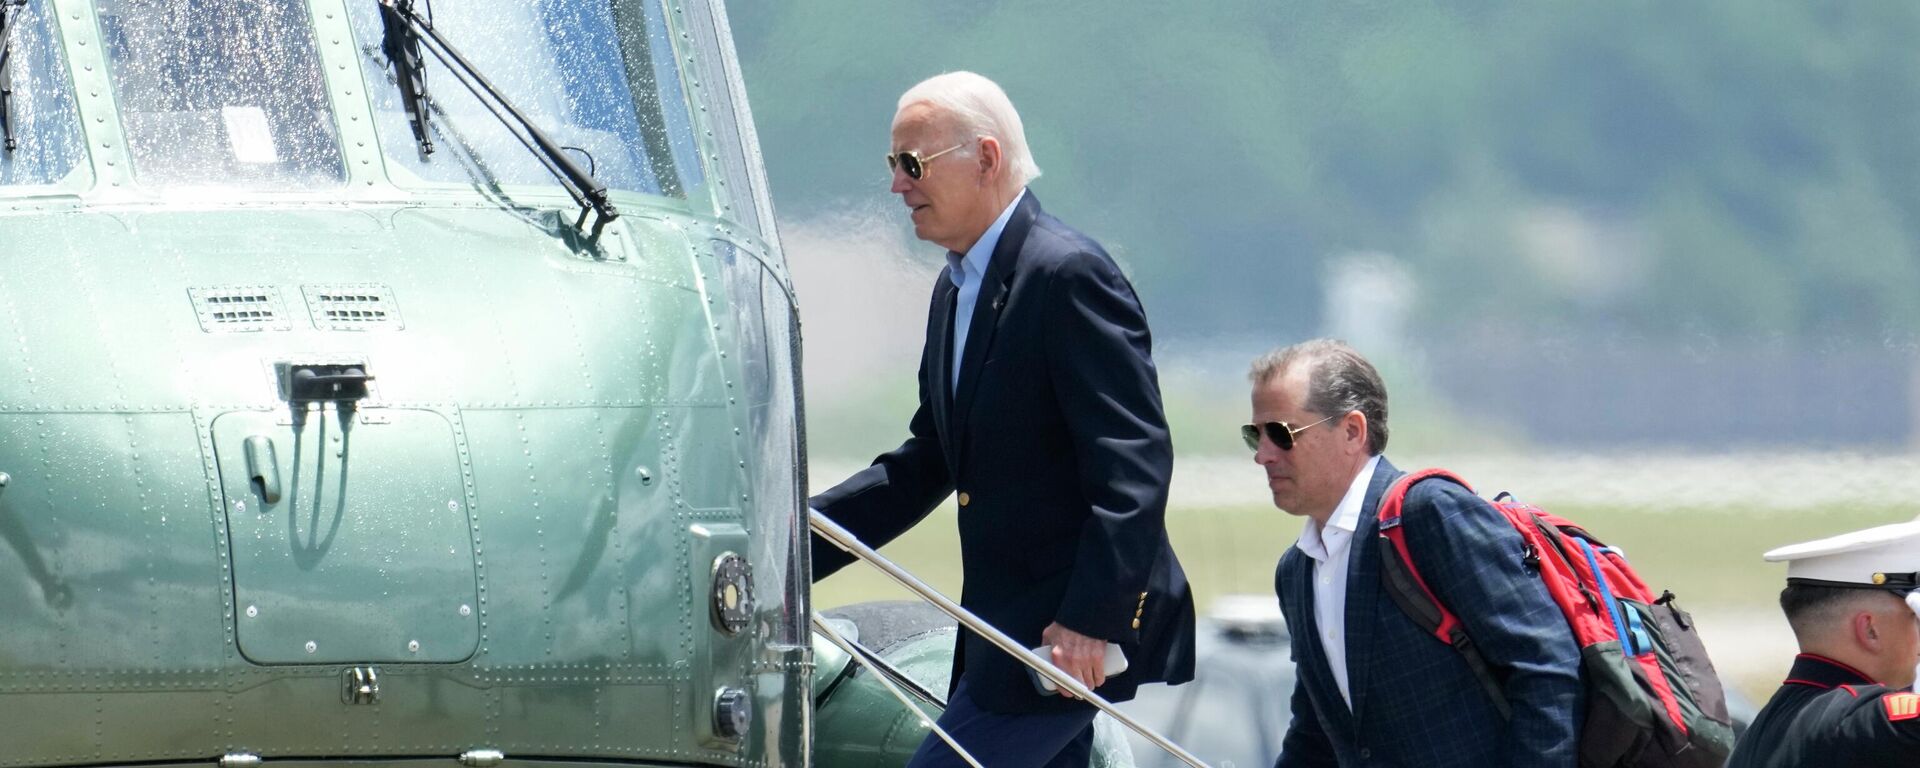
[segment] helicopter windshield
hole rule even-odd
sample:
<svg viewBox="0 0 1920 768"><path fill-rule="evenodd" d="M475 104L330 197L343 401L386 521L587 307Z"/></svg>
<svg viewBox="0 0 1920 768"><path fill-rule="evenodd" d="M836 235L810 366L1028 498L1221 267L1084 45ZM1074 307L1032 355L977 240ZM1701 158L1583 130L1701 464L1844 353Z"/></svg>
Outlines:
<svg viewBox="0 0 1920 768"><path fill-rule="evenodd" d="M300 0L258 0L241 4L222 0L98 0L102 36L136 174L144 183L189 185L212 184L258 187L290 185L308 187L343 184L345 172L306 4Z"/></svg>
<svg viewBox="0 0 1920 768"><path fill-rule="evenodd" d="M576 0L473 0L469 2L420 3L414 7L524 113L594 175L614 189L683 199L703 183L690 110L659 0L580 2ZM382 47L383 31L377 0L352 0L351 18L363 57L361 68L375 109L382 147L393 165L423 182L551 185L554 179L539 161L436 57L424 56L433 154L420 152Z"/></svg>

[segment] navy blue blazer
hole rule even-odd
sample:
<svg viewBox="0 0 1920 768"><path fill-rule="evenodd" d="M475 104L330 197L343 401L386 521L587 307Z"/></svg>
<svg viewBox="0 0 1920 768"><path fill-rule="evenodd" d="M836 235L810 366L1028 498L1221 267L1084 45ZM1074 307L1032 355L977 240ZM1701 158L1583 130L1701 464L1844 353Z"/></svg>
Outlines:
<svg viewBox="0 0 1920 768"><path fill-rule="evenodd" d="M1145 316L1130 283L1098 244L1046 213L1029 191L1010 217L990 260L970 324L957 386L950 386L955 288L944 270L934 285L919 375L920 402L904 443L846 481L810 500L811 505L871 546L883 545L917 523L956 490L964 586L959 603L1028 647L1039 646L1043 629L1051 623L1122 645L1131 667L1096 691L1113 700L1127 700L1141 682L1183 682L1192 678L1194 619L1189 586L1167 538L1163 520L1173 460ZM982 638L963 630L958 641L953 681L968 676L970 697L988 711L1015 712L1084 707L1083 702L1039 695L1020 664ZM850 557L815 535L811 551L816 581L849 563Z"/></svg>
<svg viewBox="0 0 1920 768"><path fill-rule="evenodd" d="M1397 607L1382 585L1377 522L1378 505L1390 485L1404 474L1382 459L1369 486L1349 557L1345 614L1351 711L1342 699L1328 665L1314 617L1313 560L1293 546L1280 558L1275 585L1290 634L1298 674L1292 698L1292 720L1276 768L1319 766L1400 766L1404 768L1574 768L1582 711L1578 648L1569 627L1536 575L1523 566L1523 539L1490 504L1454 483L1436 480L1416 484L1406 500L1403 523L1414 563L1435 593L1459 618L1504 685L1514 716L1505 722L1460 654L1421 629Z"/></svg>

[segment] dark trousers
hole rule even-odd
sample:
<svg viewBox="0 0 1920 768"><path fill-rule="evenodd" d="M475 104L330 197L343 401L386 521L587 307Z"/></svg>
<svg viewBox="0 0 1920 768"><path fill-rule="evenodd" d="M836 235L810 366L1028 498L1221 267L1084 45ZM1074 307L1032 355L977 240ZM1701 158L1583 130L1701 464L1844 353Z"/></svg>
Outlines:
<svg viewBox="0 0 1920 768"><path fill-rule="evenodd" d="M982 710L967 694L967 682L964 676L937 723L985 768L1087 768L1090 762L1094 731L1092 722L1097 710L1092 709L1024 714L1004 714ZM934 733L929 733L907 765L911 768L968 768L968 764Z"/></svg>

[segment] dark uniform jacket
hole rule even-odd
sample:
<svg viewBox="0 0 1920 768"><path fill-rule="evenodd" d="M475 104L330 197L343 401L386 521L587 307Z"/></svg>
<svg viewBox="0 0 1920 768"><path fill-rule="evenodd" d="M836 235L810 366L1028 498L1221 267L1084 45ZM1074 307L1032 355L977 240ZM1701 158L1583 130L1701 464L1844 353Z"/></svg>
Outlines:
<svg viewBox="0 0 1920 768"><path fill-rule="evenodd" d="M888 542L921 520L956 489L964 586L959 603L1027 647L1040 646L1042 630L1053 621L1082 634L1121 644L1131 667L1095 691L1115 702L1131 698L1138 683L1192 679L1195 625L1189 585L1168 541L1164 517L1173 458L1144 313L1129 282L1099 245L1043 211L1030 191L1017 205L991 256L969 327L957 386L950 386L956 288L943 270L934 287L919 377L920 404L909 425L911 438L850 479L810 500L811 505L873 547ZM954 681L966 674L971 698L990 712L1018 712L1085 707L1086 703L1037 694L1024 666L982 638L963 630L956 653ZM815 535L812 550L815 580L846 565L851 557Z"/></svg>
<svg viewBox="0 0 1920 768"><path fill-rule="evenodd" d="M1920 765L1920 695L1886 688L1846 665L1810 653L1798 656L1786 682L1765 706L1740 741L1728 765L1733 768L1873 768Z"/></svg>

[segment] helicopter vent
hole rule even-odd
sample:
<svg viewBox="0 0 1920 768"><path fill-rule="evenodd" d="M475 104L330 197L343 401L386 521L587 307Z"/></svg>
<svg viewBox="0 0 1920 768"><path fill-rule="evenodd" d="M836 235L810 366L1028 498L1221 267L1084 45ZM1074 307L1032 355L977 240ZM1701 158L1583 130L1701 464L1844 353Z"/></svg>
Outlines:
<svg viewBox="0 0 1920 768"><path fill-rule="evenodd" d="M188 289L201 326L204 332L219 333L273 331L286 331L291 329L278 288L269 286L221 286Z"/></svg>
<svg viewBox="0 0 1920 768"><path fill-rule="evenodd" d="M302 286L314 325L321 330L348 331L399 330L404 327L391 288L376 284L354 284L350 285L314 285Z"/></svg>

